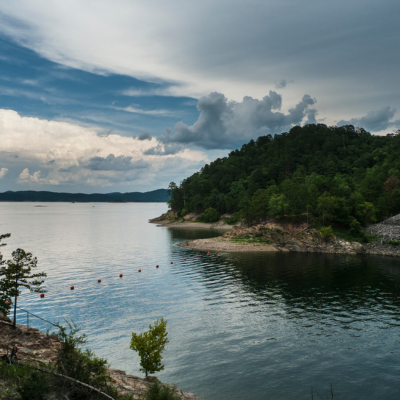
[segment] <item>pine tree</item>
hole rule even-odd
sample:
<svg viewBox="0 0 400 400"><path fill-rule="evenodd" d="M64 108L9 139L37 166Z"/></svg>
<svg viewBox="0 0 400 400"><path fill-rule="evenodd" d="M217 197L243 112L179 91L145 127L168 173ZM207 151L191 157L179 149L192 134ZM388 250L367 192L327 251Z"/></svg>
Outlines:
<svg viewBox="0 0 400 400"><path fill-rule="evenodd" d="M38 273L32 273L32 269L37 267L37 258L32 256L32 253L28 253L19 248L12 253L12 259L7 261L7 267L2 266L0 270L1 283L0 284L4 293L11 298L14 298L14 317L13 326L16 327L16 316L17 300L22 288L26 288L33 292L45 292L44 287L42 287L44 280L37 278L47 277L46 273L42 272Z"/></svg>

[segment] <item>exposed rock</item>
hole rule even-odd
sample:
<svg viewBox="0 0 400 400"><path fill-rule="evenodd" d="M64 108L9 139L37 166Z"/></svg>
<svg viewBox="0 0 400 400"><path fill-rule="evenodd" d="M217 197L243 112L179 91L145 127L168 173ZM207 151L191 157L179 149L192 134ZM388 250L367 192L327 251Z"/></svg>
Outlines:
<svg viewBox="0 0 400 400"><path fill-rule="evenodd" d="M4 321L10 323L12 322L10 318L5 315L1 312L0 313L0 321Z"/></svg>
<svg viewBox="0 0 400 400"><path fill-rule="evenodd" d="M160 216L149 220L150 223L159 223L161 222L174 220L177 218L177 214L175 211L169 210L169 211L165 213Z"/></svg>
<svg viewBox="0 0 400 400"><path fill-rule="evenodd" d="M380 223L372 225L368 228L368 232L378 234L381 238L388 239L400 240L400 214L387 219Z"/></svg>
<svg viewBox="0 0 400 400"><path fill-rule="evenodd" d="M52 363L56 361L58 350L60 349L61 345L56 335L47 335L37 329L31 328L21 325L16 325L16 328L14 329L11 322L9 323L2 321L0 324L0 356L6 354L14 347L18 348L17 358L22 361L29 360L39 362Z"/></svg>

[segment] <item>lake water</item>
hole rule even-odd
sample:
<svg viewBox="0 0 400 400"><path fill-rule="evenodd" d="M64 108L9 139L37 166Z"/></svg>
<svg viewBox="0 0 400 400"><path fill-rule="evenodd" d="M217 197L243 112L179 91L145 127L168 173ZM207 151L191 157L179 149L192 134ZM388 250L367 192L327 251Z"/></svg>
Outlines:
<svg viewBox="0 0 400 400"><path fill-rule="evenodd" d="M39 268L49 274L46 280L48 292L43 300L35 293L22 294L19 305L51 321L74 320L89 337L88 346L99 356L107 358L113 367L140 376L138 355L129 348L131 333L145 330L160 316L168 320L167 328L170 341L164 355L165 371L156 374L162 381L178 384L181 389L193 392L207 400L278 400L311 399L311 387L314 392L314 399L327 398L332 383L336 399L396 399L400 392L400 260L389 258L288 253L258 254L215 254L197 253L174 245L188 239L213 236L218 233L205 230L190 230L160 228L148 223L148 219L159 215L166 210L166 205L157 203L105 204L33 203L0 203L0 233L12 232L12 236L2 250L7 257L18 246L37 255ZM50 326L31 317L30 324L44 330ZM19 313L19 323L26 323L25 313Z"/></svg>

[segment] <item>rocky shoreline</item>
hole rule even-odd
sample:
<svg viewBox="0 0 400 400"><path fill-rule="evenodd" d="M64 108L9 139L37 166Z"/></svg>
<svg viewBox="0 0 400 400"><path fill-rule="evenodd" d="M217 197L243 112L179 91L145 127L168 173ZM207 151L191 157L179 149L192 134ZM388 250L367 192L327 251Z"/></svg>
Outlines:
<svg viewBox="0 0 400 400"><path fill-rule="evenodd" d="M243 252L303 252L318 253L347 254L354 255L358 254L391 256L396 257L400 256L400 246L391 244L383 244L379 241L372 243L368 243L350 242L340 238L335 237L328 241L324 241L317 230L307 226L306 224L295 224L287 223L267 222L247 228L237 227L219 237L213 238L192 240L178 244L178 246L200 251Z"/></svg>
<svg viewBox="0 0 400 400"><path fill-rule="evenodd" d="M11 320L0 313L0 357L6 354L14 347L18 348L17 357L19 361L25 362L29 361L33 365L37 365L41 362L53 364L56 360L58 351L62 345L56 335L47 335L39 330L22 325L17 325L16 329L12 328ZM185 392L171 385L162 383L155 377L151 377L147 380L136 376L126 374L125 372L117 369L107 369L112 379L111 383L117 390L120 395L133 395L133 399L142 399L146 393L150 384L155 381L174 390L181 400L201 400L200 398L191 393ZM0 380L0 388L2 386Z"/></svg>

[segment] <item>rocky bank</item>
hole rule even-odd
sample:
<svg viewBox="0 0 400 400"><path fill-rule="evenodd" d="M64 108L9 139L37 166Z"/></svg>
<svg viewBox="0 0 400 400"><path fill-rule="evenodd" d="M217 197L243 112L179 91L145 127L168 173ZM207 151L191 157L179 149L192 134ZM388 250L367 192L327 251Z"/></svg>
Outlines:
<svg viewBox="0 0 400 400"><path fill-rule="evenodd" d="M220 237L208 239L201 239L180 243L179 246L202 251L241 252L306 252L321 253L344 254L365 254L391 256L400 256L400 246L388 244L383 244L379 241L372 243L349 242L343 239L335 237L327 241L323 240L318 230L312 228L305 224L281 223L270 221L264 223L245 228L246 227L236 227L231 230Z"/></svg>
<svg viewBox="0 0 400 400"><path fill-rule="evenodd" d="M58 350L62 346L56 335L47 335L39 330L21 325L17 325L16 329L13 329L11 320L0 313L0 357L10 352L13 347L18 348L17 359L24 362L28 361L35 365L39 362L52 363L56 362ZM119 394L124 395L133 395L134 399L142 399L146 392L150 384L154 381L160 382L153 376L148 380L135 376L127 374L123 371L115 369L108 369L112 380L111 384L117 388ZM177 395L183 400L201 400L200 398L191 393L184 392L168 384L162 384L174 389Z"/></svg>

